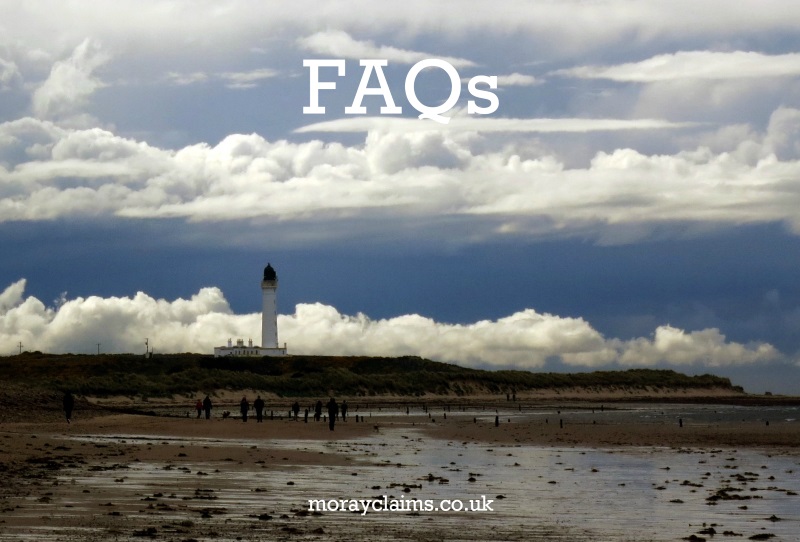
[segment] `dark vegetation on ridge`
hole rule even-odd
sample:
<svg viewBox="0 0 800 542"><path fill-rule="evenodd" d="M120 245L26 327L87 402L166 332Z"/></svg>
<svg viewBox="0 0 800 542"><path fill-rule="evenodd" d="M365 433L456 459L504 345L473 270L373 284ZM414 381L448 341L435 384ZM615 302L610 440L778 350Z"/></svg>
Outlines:
<svg viewBox="0 0 800 542"><path fill-rule="evenodd" d="M349 396L370 396L383 395L422 396L428 394L459 396L478 394L502 394L544 389L584 388L590 391L637 390L729 390L733 396L744 390L732 385L729 379L711 375L689 376L669 370L637 369L583 373L545 373L511 370L495 371L472 369L415 357L384 358L376 357L291 356L283 358L219 358L196 354L164 354L146 358L140 355L58 355L28 352L16 356L0 357L0 382L56 391L68 390L81 395L104 396L115 395L156 397L222 389L257 389L283 396L316 397L332 393Z"/></svg>

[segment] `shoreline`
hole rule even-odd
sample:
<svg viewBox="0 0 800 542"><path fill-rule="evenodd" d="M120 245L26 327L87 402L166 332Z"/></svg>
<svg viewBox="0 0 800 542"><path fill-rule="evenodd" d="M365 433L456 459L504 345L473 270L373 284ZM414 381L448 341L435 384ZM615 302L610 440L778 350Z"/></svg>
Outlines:
<svg viewBox="0 0 800 542"><path fill-rule="evenodd" d="M0 421L0 435L24 434L54 437L73 435L132 435L205 439L316 440L338 441L378 434L382 428L415 429L432 439L547 446L627 447L636 446L700 447L705 446L800 449L800 409L793 403L771 403L772 409L766 410L760 405L697 400L692 402L618 401L529 401L512 403L484 400L440 401L415 399L361 402L364 398L349 398L351 406L346 423L338 420L332 433L324 421L314 422L312 414L304 423L303 408L297 421L288 416L288 405L267 405L263 423L258 423L253 413L244 424L232 404L225 402L215 407L210 420L199 418L182 404L173 402L131 404L126 406L88 404L89 408L75 410L73 423L67 425L62 413L50 410L32 418ZM229 407L232 415L225 419L220 414Z"/></svg>
<svg viewBox="0 0 800 542"><path fill-rule="evenodd" d="M376 395L372 396L335 394L337 401L347 400L349 404L383 407L423 405L436 406L485 406L495 408L516 408L520 405L539 407L551 403L563 406L574 403L580 406L585 405L643 403L728 405L751 406L800 406L800 396L770 395L759 395L735 392L725 389L600 389L570 388L560 389L548 388L517 393L514 399L501 394L444 395L428 394L420 396L394 395ZM146 398L126 396L86 397L87 403L97 407L114 409L159 407L184 405L191 410L196 400L208 394L200 391L189 394ZM267 403L267 410L282 407L286 411L294 401L299 401L302 407L309 406L319 399L325 403L329 396L278 396L272 393L254 389L227 390L214 390L210 395L216 407L237 407L241 396L247 396L251 402L259 394Z"/></svg>
<svg viewBox="0 0 800 542"><path fill-rule="evenodd" d="M747 394L726 388L633 388L612 386L604 388L547 388L522 391L515 395L502 393L457 395L453 394L427 394L416 396L384 394L380 395L336 395L337 401L347 400L352 408L403 408L423 405L429 407L517 409L556 407L564 409L605 407L609 409L622 408L631 403L640 404L770 406L790 407L800 405L800 396L766 395ZM109 396L76 395L76 412L82 412L84 416L104 416L110 414L176 415L182 417L194 415L195 402L208 394L204 390L191 393L152 397L115 395ZM28 421L56 421L61 418L61 393L55 390L20 384L14 384L0 389L0 423ZM256 389L218 389L209 392L217 412L227 410L237 414L241 396L247 396L251 403L259 394L266 402L266 412L273 410L276 414L287 412L294 401L301 403L301 413L320 399L325 404L330 396L282 396Z"/></svg>

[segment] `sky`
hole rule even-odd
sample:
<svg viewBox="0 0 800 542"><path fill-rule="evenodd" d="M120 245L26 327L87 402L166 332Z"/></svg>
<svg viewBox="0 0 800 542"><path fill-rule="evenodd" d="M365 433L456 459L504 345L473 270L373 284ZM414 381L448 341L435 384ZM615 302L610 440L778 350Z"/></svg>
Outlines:
<svg viewBox="0 0 800 542"><path fill-rule="evenodd" d="M120 0L113 2L4 1L0 43L0 352L145 352L145 339L156 352L210 352L231 338L260 339L260 278L268 261L278 272L279 339L294 354L417 356L473 367L565 372L646 367L722 375L751 392L800 393L800 4L791 0L693 1L602 0L298 1L293 2ZM308 61L329 61L314 76ZM445 119L418 118L429 108ZM361 60L380 60L379 71ZM346 113L361 104L365 113Z"/></svg>

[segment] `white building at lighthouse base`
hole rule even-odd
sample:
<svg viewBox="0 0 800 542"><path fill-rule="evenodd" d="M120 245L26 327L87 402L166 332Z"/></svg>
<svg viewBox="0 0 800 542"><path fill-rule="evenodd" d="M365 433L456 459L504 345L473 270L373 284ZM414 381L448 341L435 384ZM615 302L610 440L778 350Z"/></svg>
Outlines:
<svg viewBox="0 0 800 542"><path fill-rule="evenodd" d="M229 356L238 357L253 357L276 356L287 356L287 348L286 344L281 348L267 348L253 345L251 339L246 346L243 339L237 339L236 345L233 345L233 341L229 339L227 346L217 347L214 348L214 357L225 357Z"/></svg>

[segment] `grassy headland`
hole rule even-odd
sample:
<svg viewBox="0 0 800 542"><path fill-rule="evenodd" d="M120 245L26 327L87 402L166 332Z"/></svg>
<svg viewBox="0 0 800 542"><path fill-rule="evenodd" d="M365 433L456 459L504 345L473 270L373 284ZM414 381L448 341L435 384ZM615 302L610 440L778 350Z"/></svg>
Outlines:
<svg viewBox="0 0 800 542"><path fill-rule="evenodd" d="M495 371L472 369L415 357L384 358L376 357L291 356L284 358L219 358L196 354L164 354L146 358L140 355L57 355L35 352L0 358L0 382L55 392L68 389L77 394L91 396L129 396L160 397L193 393L199 391L256 389L282 397L318 397L332 393L345 396L399 396L418 397L427 395L452 396L524 394L541 390L583 389L589 391L630 390L647 391L713 390L730 392L731 396L742 395L743 389L732 385L729 379L711 375L689 376L670 370L637 369L580 373L543 373L513 370Z"/></svg>

